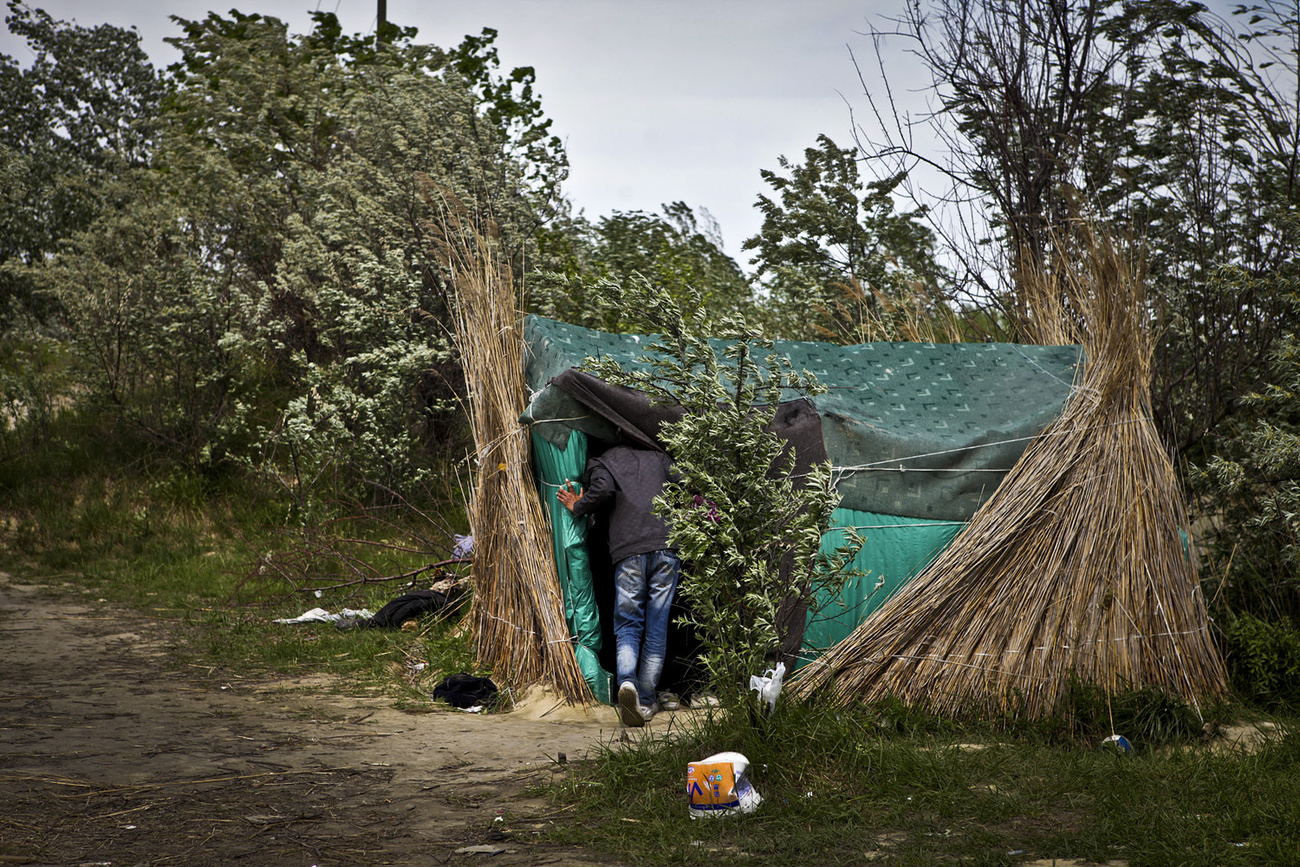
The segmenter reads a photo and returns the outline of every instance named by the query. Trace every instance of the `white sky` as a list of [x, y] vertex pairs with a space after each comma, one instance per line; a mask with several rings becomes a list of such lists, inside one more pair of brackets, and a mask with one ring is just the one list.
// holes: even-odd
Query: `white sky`
[[[866, 66], [875, 65], [872, 43], [863, 33], [902, 11], [902, 0], [468, 0], [433, 2], [389, 0], [387, 16], [395, 24], [419, 27], [418, 41], [450, 47], [487, 26], [497, 29], [501, 67], [534, 66], [543, 107], [568, 149], [572, 172], [566, 190], [575, 207], [594, 219], [617, 210], [657, 211], [663, 203], [680, 200], [697, 209], [706, 208], [720, 224], [727, 252], [749, 271], [740, 251], [742, 240], [757, 233], [761, 220], [753, 205], [758, 194], [768, 191], [758, 172], [777, 168], [780, 154], [802, 163], [802, 153], [823, 132], [845, 147], [852, 142], [850, 107], [861, 121], [868, 111], [849, 50]], [[167, 15], [199, 20], [212, 8], [225, 14], [231, 7], [281, 18], [298, 34], [310, 30], [310, 10], [336, 12], [346, 33], [372, 33], [378, 4], [373, 0], [261, 0], [254, 2], [196, 0], [27, 0], [56, 18], [88, 26], [104, 23], [136, 27], [155, 66], [166, 66], [176, 55], [162, 40], [181, 33]], [[921, 85], [924, 76], [908, 65], [902, 42], [896, 43], [890, 67], [896, 87]], [[0, 51], [24, 63], [31, 58], [24, 44], [0, 27]]]

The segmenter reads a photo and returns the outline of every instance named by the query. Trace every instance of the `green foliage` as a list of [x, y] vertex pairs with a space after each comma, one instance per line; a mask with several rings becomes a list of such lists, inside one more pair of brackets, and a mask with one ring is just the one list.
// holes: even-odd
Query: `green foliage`
[[241, 428], [246, 409], [239, 388], [251, 380], [245, 371], [253, 359], [232, 349], [228, 337], [247, 330], [253, 303], [220, 265], [190, 255], [176, 209], [147, 173], [135, 172], [121, 178], [120, 206], [99, 217], [92, 230], [78, 235], [53, 262], [36, 272], [64, 312], [63, 321], [80, 383], [90, 399], [193, 467], [218, 463]]
[[50, 151], [61, 159], [87, 166], [114, 167], [142, 162], [148, 150], [149, 119], [163, 93], [163, 86], [140, 46], [137, 32], [108, 25], [88, 28], [54, 20], [49, 14], [17, 0], [9, 0], [5, 21], [10, 32], [25, 39], [34, 56], [29, 67], [19, 71], [12, 58], [4, 57], [2, 65], [4, 125], [0, 125], [6, 145], [22, 152]]
[[859, 175], [857, 148], [841, 148], [826, 135], [818, 135], [818, 146], [805, 149], [805, 163], [795, 164], [780, 156], [779, 165], [786, 175], [764, 169], [760, 174], [778, 198], [760, 195], [756, 206], [764, 218], [760, 233], [744, 242], [743, 249], [755, 251], [753, 261], [769, 295], [764, 306], [769, 332], [790, 339], [830, 339], [850, 343], [891, 338], [873, 328], [884, 319], [886, 305], [908, 295], [929, 299], [922, 306], [935, 307], [942, 272], [934, 258], [934, 236], [924, 223], [925, 210], [896, 214], [893, 194], [904, 175], [864, 184]]
[[540, 314], [571, 323], [616, 332], [635, 328], [618, 309], [600, 303], [604, 283], [627, 283], [642, 275], [664, 289], [678, 304], [701, 303], [711, 323], [720, 323], [724, 317], [752, 309], [752, 293], [749, 281], [723, 249], [719, 227], [703, 208], [698, 216], [684, 201], [663, 205], [663, 215], [617, 211], [593, 225], [578, 217], [561, 223], [544, 238], [542, 253], [546, 268], [536, 275], [531, 286], [531, 306]]
[[[1217, 517], [1207, 530], [1207, 594], [1222, 612], [1233, 612], [1281, 622], [1293, 628], [1300, 620], [1300, 528], [1295, 520], [1300, 511], [1300, 382], [1300, 339], [1291, 327], [1275, 342], [1261, 390], [1244, 395], [1236, 424], [1215, 440], [1217, 454], [1203, 467], [1192, 467], [1191, 478], [1203, 511]], [[1294, 275], [1277, 274], [1262, 278], [1292, 309], [1300, 299]], [[1228, 271], [1219, 278], [1224, 282], [1254, 279], [1237, 271]]]
[[[1132, 220], [1135, 232], [1147, 238], [1149, 278], [1169, 329], [1157, 352], [1153, 391], [1157, 415], [1168, 440], [1188, 459], [1200, 461], [1242, 417], [1243, 396], [1260, 388], [1275, 341], [1294, 328], [1296, 314], [1285, 284], [1297, 274], [1297, 157], [1300, 138], [1296, 108], [1295, 20], [1277, 21], [1269, 10], [1234, 28], [1204, 13], [1198, 4], [1150, 4], [1139, 7], [1148, 27], [1159, 28], [1160, 37], [1145, 44], [1146, 62], [1133, 99], [1144, 114], [1125, 139], [1127, 174], [1115, 187], [1124, 197], [1115, 211]], [[1292, 35], [1281, 59], [1290, 69], [1277, 75], [1259, 28], [1277, 23]]]
[[[1209, 438], [1229, 432], [1241, 407], [1241, 396], [1257, 388], [1272, 343], [1286, 328], [1290, 311], [1270, 285], [1269, 276], [1295, 270], [1296, 234], [1290, 218], [1297, 204], [1296, 25], [1293, 9], [1275, 6], [1239, 7], [1251, 19], [1234, 27], [1197, 2], [1168, 1], [993, 4], [965, 0], [941, 0], [932, 7], [909, 6], [903, 27], [928, 70], [943, 110], [932, 115], [937, 134], [950, 146], [945, 169], [956, 185], [946, 201], [970, 203], [972, 227], [956, 252], [982, 284], [982, 304], [998, 308], [1017, 340], [1021, 324], [1041, 315], [1019, 291], [1023, 263], [1048, 264], [1082, 213], [1111, 225], [1116, 236], [1142, 238], [1154, 313], [1166, 329], [1155, 354], [1153, 397], [1157, 425], [1179, 460], [1203, 461]], [[1224, 268], [1239, 270], [1251, 280], [1220, 280]], [[873, 156], [891, 160], [905, 147], [884, 149]], [[909, 152], [909, 158], [932, 160], [932, 155]]]
[[86, 28], [55, 20], [44, 11], [10, 0], [5, 23], [11, 33], [25, 40], [33, 59], [25, 69], [13, 58], [0, 54], [0, 399], [7, 419], [0, 432], [4, 455], [29, 447], [48, 432], [51, 416], [70, 386], [67, 349], [59, 341], [57, 301], [42, 292], [27, 266], [42, 263], [58, 249], [60, 242], [117, 204], [104, 188], [145, 159], [164, 86], [139, 45], [138, 33], [108, 25]]
[[793, 449], [769, 428], [781, 399], [797, 393], [817, 393], [822, 388], [810, 374], [795, 372], [778, 354], [758, 355], [772, 347], [740, 319], [723, 319], [716, 345], [707, 338], [709, 317], [701, 302], [683, 305], [667, 291], [642, 277], [624, 286], [608, 284], [609, 299], [644, 330], [658, 335], [647, 350], [648, 371], [624, 371], [611, 361], [590, 360], [590, 370], [612, 383], [634, 387], [663, 402], [682, 407], [681, 419], [665, 424], [659, 433], [681, 479], [668, 485], [658, 507], [669, 521], [671, 542], [688, 565], [679, 592], [685, 601], [686, 618], [705, 648], [700, 658], [719, 696], [735, 705], [746, 693], [749, 677], [771, 667], [776, 659], [793, 651], [782, 644], [795, 604], [813, 604], [819, 589], [840, 582], [853, 551], [828, 559], [817, 552], [837, 502], [828, 462], [796, 473]]
[[[1, 344], [0, 374], [18, 418], [37, 419], [60, 401], [99, 406], [147, 436], [154, 459], [209, 471], [228, 463], [251, 468], [292, 503], [300, 520], [309, 520], [318, 503], [340, 497], [423, 496], [442, 473], [441, 454], [459, 450], [458, 371], [448, 338], [447, 277], [436, 258], [431, 230], [447, 207], [465, 208], [479, 222], [491, 221], [508, 256], [531, 265], [536, 231], [558, 210], [565, 159], [532, 90], [531, 69], [500, 75], [491, 30], [451, 51], [413, 44], [413, 28], [389, 28], [379, 42], [343, 35], [334, 16], [318, 13], [314, 33], [295, 37], [275, 18], [231, 12], [181, 24], [166, 97], [146, 110], [140, 98], [117, 106], [127, 126], [148, 120], [149, 137], [132, 150], [101, 132], [89, 151], [119, 168], [116, 178], [97, 182], [84, 221], [50, 233], [60, 245], [13, 263], [6, 273], [40, 289], [35, 296], [61, 312], [58, 353], [27, 328]], [[37, 15], [43, 39], [79, 45], [79, 32]], [[0, 165], [22, 191], [37, 184], [29, 164], [15, 157]], [[66, 93], [90, 97], [87, 83], [71, 78]], [[47, 360], [40, 368], [16, 363], [34, 357]], [[99, 67], [83, 59], [88, 76]]]
[[1196, 708], [1179, 699], [1153, 688], [1107, 690], [1095, 684], [1072, 678], [1062, 704], [1054, 718], [1027, 725], [1009, 721], [1010, 729], [1039, 733], [1050, 743], [1096, 745], [1112, 734], [1121, 734], [1139, 751], [1181, 744], [1196, 743], [1202, 739], [1207, 723], [1212, 724], [1224, 716], [1223, 708]]
[[1224, 632], [1225, 655], [1234, 690], [1240, 697], [1261, 706], [1294, 709], [1300, 706], [1300, 630], [1288, 623], [1268, 622], [1246, 613], [1237, 613], [1229, 616]]

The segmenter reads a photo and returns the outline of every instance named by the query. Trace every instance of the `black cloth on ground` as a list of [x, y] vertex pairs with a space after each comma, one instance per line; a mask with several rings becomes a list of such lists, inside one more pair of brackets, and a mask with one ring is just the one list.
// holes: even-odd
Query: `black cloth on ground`
[[402, 624], [417, 617], [438, 612], [455, 604], [457, 600], [454, 594], [425, 589], [408, 592], [395, 598], [382, 607], [378, 612], [368, 618], [339, 620], [336, 624], [338, 628], [348, 630], [360, 628], [400, 628]]
[[445, 677], [434, 689], [432, 694], [434, 698], [443, 700], [456, 707], [464, 709], [480, 705], [487, 705], [494, 701], [499, 690], [493, 681], [486, 677], [474, 676], [463, 672]]
[[431, 590], [415, 590], [395, 598], [384, 606], [370, 618], [368, 625], [373, 628], [397, 628], [407, 621], [426, 614], [436, 613], [446, 607], [452, 601], [447, 593]]

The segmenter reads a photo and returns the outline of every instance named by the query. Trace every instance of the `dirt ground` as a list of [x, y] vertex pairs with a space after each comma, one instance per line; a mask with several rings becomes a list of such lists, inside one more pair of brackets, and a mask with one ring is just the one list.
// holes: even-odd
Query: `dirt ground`
[[389, 699], [330, 695], [301, 680], [274, 682], [225, 679], [205, 669], [175, 670], [165, 656], [166, 624], [135, 612], [50, 597], [45, 590], [0, 577], [0, 864], [97, 865], [237, 864], [242, 865], [581, 865], [608, 861], [580, 850], [561, 850], [535, 839], [547, 821], [565, 821], [564, 812], [529, 794], [529, 787], [568, 771], [558, 759], [580, 759], [596, 745], [622, 734], [610, 707], [586, 713], [537, 697], [510, 714], [469, 714], [451, 709], [412, 714], [393, 709]]

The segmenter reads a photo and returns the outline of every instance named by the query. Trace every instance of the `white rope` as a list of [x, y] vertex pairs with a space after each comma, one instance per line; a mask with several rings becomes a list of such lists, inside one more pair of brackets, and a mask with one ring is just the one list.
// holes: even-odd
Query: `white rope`
[[[1030, 441], [1047, 436], [1065, 436], [1098, 429], [1153, 421], [1149, 416], [1100, 425], [1047, 432], [1030, 436], [1013, 438], [986, 443], [981, 443], [926, 453], [890, 458], [861, 465], [837, 466], [832, 469], [837, 473], [843, 473], [876, 470], [899, 472], [907, 472], [908, 468], [901, 466], [887, 466], [903, 461], [912, 461], [929, 458]], [[912, 468], [912, 471], [936, 472], [945, 470], [954, 471], [949, 468]], [[960, 470], [955, 471], [966, 472], [984, 471], [989, 472], [1005, 472], [1008, 470], [996, 470], [980, 469]]]
[[921, 527], [964, 526], [969, 522], [961, 521], [932, 521], [928, 522], [863, 525], [832, 525], [829, 530], [844, 529], [864, 530], [881, 529], [909, 529]]

